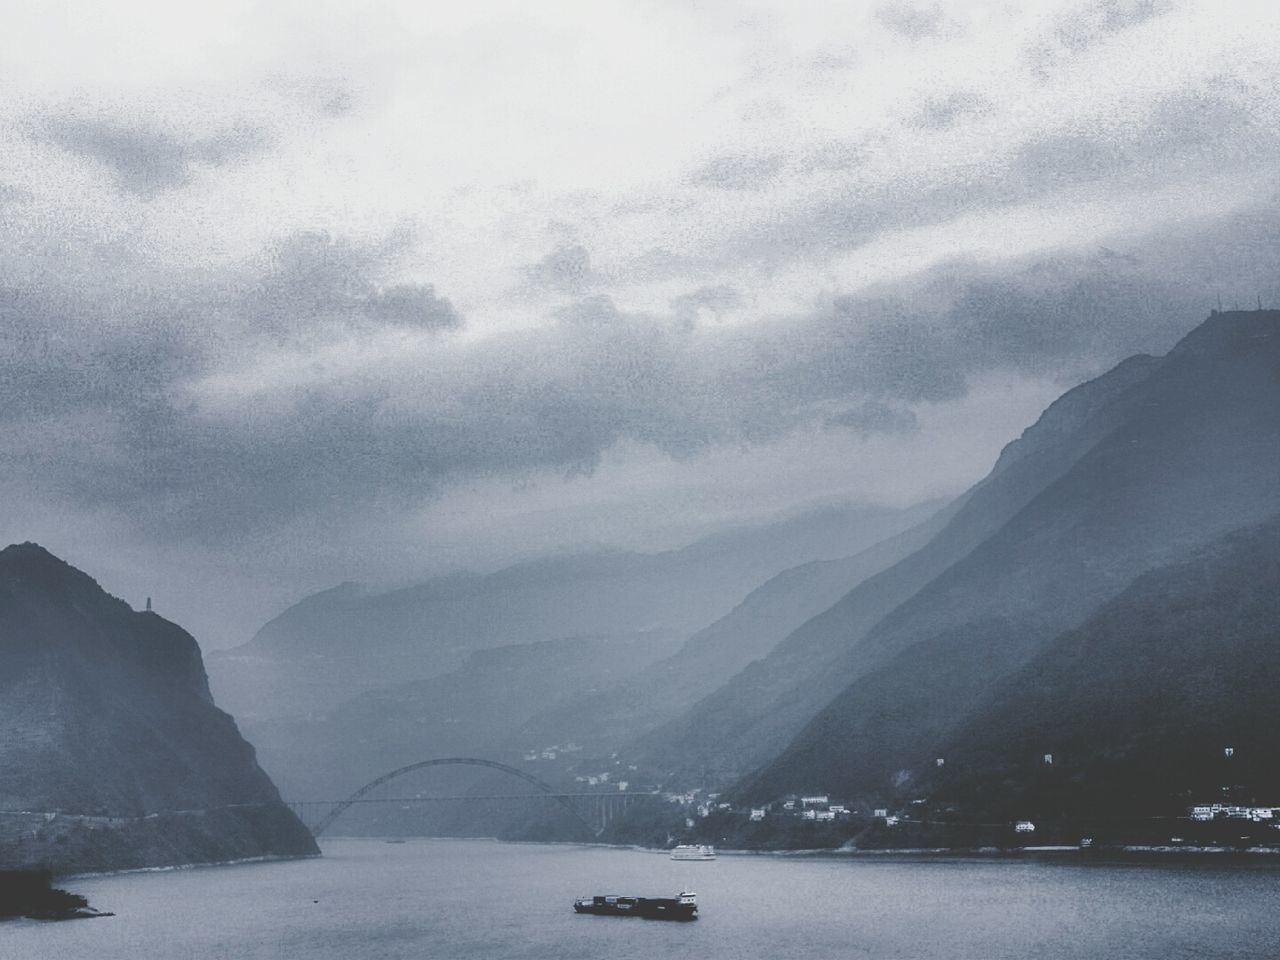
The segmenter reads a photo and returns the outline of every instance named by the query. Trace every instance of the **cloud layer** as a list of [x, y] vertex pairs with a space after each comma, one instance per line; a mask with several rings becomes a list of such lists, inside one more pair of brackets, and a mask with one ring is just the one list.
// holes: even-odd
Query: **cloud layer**
[[[91, 18], [55, 38], [35, 7], [15, 15], [0, 52], [23, 82], [0, 107], [0, 491], [25, 508], [4, 530], [22, 538], [75, 528], [98, 557], [120, 544], [226, 569], [271, 554], [285, 584], [359, 575], [371, 551], [390, 558], [379, 573], [410, 575], [445, 538], [445, 521], [476, 530], [496, 510], [519, 516], [524, 540], [451, 557], [478, 564], [565, 545], [564, 521], [582, 501], [613, 504], [621, 516], [664, 483], [672, 504], [718, 489], [725, 522], [831, 495], [879, 500], [932, 496], [979, 476], [998, 447], [992, 397], [1016, 426], [1046, 397], [1134, 351], [1162, 351], [1217, 301], [1280, 300], [1275, 173], [1280, 62], [1266, 43], [1278, 15], [1248, 5], [1069, 0], [1011, 13], [976, 4], [639, 4], [611, 1], [531, 13], [496, 3], [427, 16], [411, 5], [380, 4], [355, 23], [335, 12], [231, 4], [217, 15], [155, 10], [146, 35]], [[727, 479], [722, 465], [741, 455], [758, 468]], [[131, 55], [128, 71], [102, 51], [114, 43]], [[947, 463], [902, 479], [903, 463]], [[628, 537], [645, 541], [644, 509]]]

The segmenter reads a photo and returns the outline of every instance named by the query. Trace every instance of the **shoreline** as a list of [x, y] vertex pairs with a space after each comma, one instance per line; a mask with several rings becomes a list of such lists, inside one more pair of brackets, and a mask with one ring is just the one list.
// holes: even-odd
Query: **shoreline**
[[[1280, 861], [1280, 846], [1256, 846], [1244, 848], [1217, 846], [1125, 845], [1113, 847], [1082, 847], [1065, 845], [1047, 845], [1021, 848], [912, 847], [879, 849], [842, 847], [826, 848], [764, 850], [716, 847], [717, 856], [738, 857], [821, 858], [864, 860], [896, 858], [926, 859], [1035, 860], [1050, 862], [1090, 863], [1189, 860], [1200, 862], [1219, 860], [1241, 860], [1255, 862]], [[495, 837], [460, 837], [438, 836], [406, 837], [373, 837], [347, 836], [326, 839], [341, 841], [384, 842], [393, 839], [408, 842], [446, 842], [450, 841], [483, 842], [530, 846], [568, 846], [592, 849], [608, 849], [654, 854], [669, 854], [671, 850], [630, 844], [593, 843], [582, 841], [503, 840]]]
[[[1046, 864], [1103, 865], [1157, 863], [1280, 865], [1280, 846], [1238, 848], [1215, 846], [1126, 845], [1115, 847], [1046, 846], [1017, 848], [977, 848], [911, 847], [878, 849], [838, 848], [759, 850], [736, 848], [717, 848], [717, 856], [792, 859], [823, 859], [857, 861], [902, 861], [941, 862], [953, 861], [1016, 862], [1033, 861]], [[477, 842], [526, 846], [616, 850], [655, 855], [669, 855], [670, 850], [636, 845], [563, 841], [505, 840], [494, 837], [388, 837], [344, 836], [326, 838], [326, 842], [385, 843], [392, 839], [408, 843]], [[321, 859], [322, 853], [292, 856], [274, 855], [219, 861], [83, 872], [57, 876], [58, 881], [89, 880], [134, 874], [157, 873]]]
[[91, 871], [57, 875], [59, 881], [97, 878], [142, 873], [154, 873], [269, 863], [318, 859], [323, 857], [323, 852], [313, 854], [283, 855], [267, 855], [223, 861], [201, 861], [188, 863], [126, 868], [111, 870]]

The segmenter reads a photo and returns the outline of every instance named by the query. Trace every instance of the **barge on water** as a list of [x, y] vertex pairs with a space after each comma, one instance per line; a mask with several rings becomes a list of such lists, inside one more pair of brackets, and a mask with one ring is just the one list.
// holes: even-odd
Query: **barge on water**
[[650, 898], [606, 895], [580, 898], [574, 901], [574, 912], [608, 916], [632, 916], [650, 919], [687, 921], [697, 919], [696, 893], [682, 891], [677, 898]]

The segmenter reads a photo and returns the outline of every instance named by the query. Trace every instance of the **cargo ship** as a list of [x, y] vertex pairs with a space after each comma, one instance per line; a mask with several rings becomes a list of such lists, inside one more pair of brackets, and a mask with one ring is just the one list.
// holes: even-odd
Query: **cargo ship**
[[699, 860], [713, 860], [717, 858], [714, 847], [710, 845], [700, 845], [682, 844], [673, 848], [669, 859], [686, 861]]
[[606, 895], [580, 898], [574, 901], [574, 912], [608, 916], [631, 916], [651, 919], [687, 921], [697, 919], [696, 893], [682, 892], [675, 898], [650, 898]]

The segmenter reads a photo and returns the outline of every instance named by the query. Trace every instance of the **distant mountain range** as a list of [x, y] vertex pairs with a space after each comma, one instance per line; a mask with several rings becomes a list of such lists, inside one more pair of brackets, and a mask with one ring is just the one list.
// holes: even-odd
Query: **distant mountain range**
[[389, 592], [371, 593], [351, 583], [308, 597], [264, 626], [250, 642], [233, 650], [214, 652], [207, 658], [213, 690], [236, 716], [249, 720], [326, 714], [358, 693], [393, 684], [437, 676], [458, 668], [474, 651], [492, 647], [589, 636], [640, 637], [667, 630], [685, 637], [716, 620], [755, 587], [778, 572], [804, 562], [848, 556], [917, 522], [930, 509], [909, 511], [845, 505], [704, 539], [683, 549], [654, 554], [609, 551], [532, 561], [487, 574], [455, 574]]
[[281, 800], [230, 716], [213, 705], [196, 641], [179, 627], [151, 612], [138, 612], [103, 591], [94, 580], [31, 542], [0, 549], [0, 864], [7, 868], [41, 865], [62, 872], [317, 854], [312, 836]]
[[[324, 714], [248, 722], [247, 729], [269, 771], [289, 791], [299, 796], [344, 795], [381, 772], [436, 754], [471, 753], [518, 764], [527, 752], [539, 755], [571, 743], [573, 751], [560, 750], [557, 764], [538, 763], [544, 775], [559, 775], [580, 760], [604, 757], [638, 734], [674, 717], [768, 650], [789, 631], [871, 573], [882, 569], [923, 541], [937, 521], [928, 521], [850, 558], [809, 563], [771, 578], [728, 614], [686, 640], [672, 631], [607, 637], [562, 639], [484, 649], [471, 654], [458, 669], [427, 679], [382, 686], [359, 695]], [[440, 771], [434, 780], [457, 780], [457, 771]]]
[[[571, 690], [586, 696], [613, 688], [678, 646], [678, 637], [669, 635], [628, 638], [579, 638], [503, 646], [474, 652], [459, 668], [436, 677], [387, 686], [358, 695], [326, 715], [259, 721], [246, 727], [271, 774], [295, 797], [341, 797], [388, 770], [436, 756], [474, 755], [519, 764], [524, 752], [520, 726]], [[475, 778], [475, 770], [433, 771], [434, 783], [453, 783]], [[574, 739], [568, 736], [545, 745], [569, 744]], [[566, 759], [582, 755], [580, 742]]]

